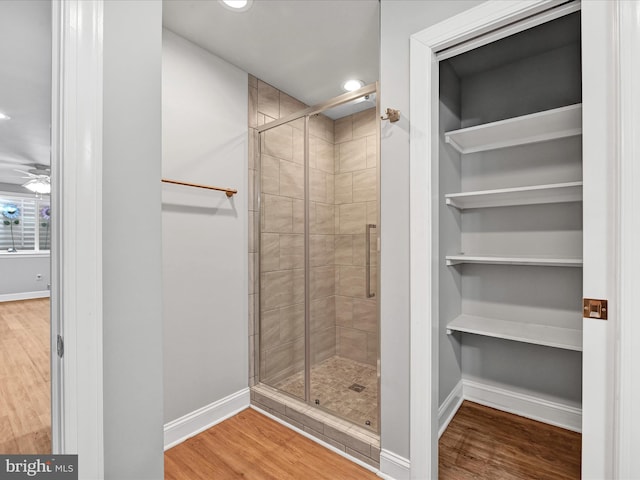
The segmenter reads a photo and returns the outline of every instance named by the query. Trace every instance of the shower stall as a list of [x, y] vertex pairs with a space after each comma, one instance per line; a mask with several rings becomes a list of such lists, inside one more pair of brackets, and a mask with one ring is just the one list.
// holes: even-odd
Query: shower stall
[[276, 120], [267, 119], [257, 130], [258, 270], [258, 291], [256, 308], [259, 328], [255, 359], [259, 382], [322, 411], [375, 432], [379, 430], [379, 284], [378, 280], [379, 232], [379, 119], [376, 88], [374, 84], [343, 95], [317, 106], [306, 108]]

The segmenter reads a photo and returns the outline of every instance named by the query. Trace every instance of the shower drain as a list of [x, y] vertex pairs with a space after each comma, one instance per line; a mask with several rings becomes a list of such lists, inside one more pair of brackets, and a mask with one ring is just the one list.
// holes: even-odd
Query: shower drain
[[358, 384], [356, 383], [355, 383], [348, 387], [349, 389], [359, 393], [363, 391], [366, 387]]

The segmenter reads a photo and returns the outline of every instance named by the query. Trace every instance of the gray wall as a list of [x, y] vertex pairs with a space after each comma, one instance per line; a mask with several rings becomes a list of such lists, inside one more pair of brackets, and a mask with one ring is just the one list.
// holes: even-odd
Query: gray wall
[[161, 191], [160, 187], [161, 153], [161, 1], [104, 2], [104, 31], [103, 206], [103, 274], [104, 456], [105, 479], [134, 480], [163, 478], [161, 246]]
[[381, 109], [392, 108], [401, 109], [402, 117], [398, 123], [390, 124], [383, 122], [381, 144], [381, 331], [381, 348], [382, 448], [409, 458], [409, 227], [409, 41], [410, 35], [481, 3], [477, 0], [441, 0], [423, 1], [401, 0], [381, 0]]
[[236, 188], [239, 193], [230, 199], [223, 193], [164, 184], [162, 192], [162, 207], [164, 347], [164, 422], [168, 422], [248, 387], [248, 281], [248, 163], [248, 75], [242, 71], [169, 31], [164, 29], [162, 59], [162, 108], [163, 132], [162, 171], [165, 178]]
[[[8, 294], [21, 294], [31, 292], [39, 292], [48, 290], [48, 286], [50, 282], [50, 258], [48, 254], [19, 254], [0, 254], [0, 300], [2, 300], [2, 296]], [[40, 280], [36, 278], [39, 273], [42, 276]]]

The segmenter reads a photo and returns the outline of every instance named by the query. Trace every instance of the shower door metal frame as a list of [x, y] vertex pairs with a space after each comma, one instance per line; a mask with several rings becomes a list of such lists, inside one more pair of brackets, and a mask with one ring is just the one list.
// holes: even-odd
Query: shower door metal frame
[[[262, 139], [261, 134], [269, 130], [299, 119], [304, 118], [304, 257], [305, 312], [304, 357], [304, 402], [317, 408], [311, 401], [311, 365], [310, 264], [310, 235], [309, 154], [309, 120], [312, 116], [370, 94], [376, 94], [376, 136], [378, 143], [376, 150], [377, 180], [377, 222], [376, 249], [377, 257], [376, 266], [379, 273], [380, 261], [379, 237], [380, 233], [380, 179], [380, 102], [377, 81], [352, 92], [346, 93], [319, 104], [304, 109], [300, 111], [257, 127], [254, 140], [256, 169], [255, 190], [258, 217], [257, 234], [257, 261], [254, 270], [258, 278], [258, 288], [255, 294], [254, 310], [257, 320], [257, 333], [254, 348], [254, 370], [257, 374], [258, 384], [262, 381], [261, 358], [261, 301], [262, 281], [261, 276], [262, 216]], [[375, 433], [380, 433], [381, 415], [380, 384], [380, 303], [378, 292], [377, 311], [377, 319], [378, 337], [376, 370], [377, 370], [377, 404], [378, 426]], [[377, 273], [376, 292], [380, 291], [381, 274]], [[342, 418], [335, 412], [323, 409], [331, 414]], [[300, 398], [284, 392], [280, 392], [295, 398]], [[345, 419], [353, 424], [351, 419]]]

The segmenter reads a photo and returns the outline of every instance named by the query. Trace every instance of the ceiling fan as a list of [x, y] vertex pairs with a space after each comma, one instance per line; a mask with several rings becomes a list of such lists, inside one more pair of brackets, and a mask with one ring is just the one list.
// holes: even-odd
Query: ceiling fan
[[43, 194], [49, 194], [51, 189], [50, 184], [50, 168], [45, 166], [37, 165], [29, 171], [18, 169], [14, 169], [15, 171], [27, 175], [20, 178], [29, 179], [21, 185], [34, 193]]

